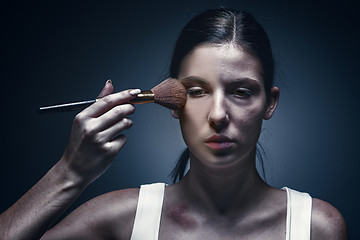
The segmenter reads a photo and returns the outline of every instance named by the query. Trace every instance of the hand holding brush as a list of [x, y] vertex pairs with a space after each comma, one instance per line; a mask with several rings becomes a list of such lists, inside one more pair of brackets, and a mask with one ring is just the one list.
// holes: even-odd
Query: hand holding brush
[[[175, 110], [180, 108], [185, 105], [186, 99], [186, 90], [184, 86], [177, 80], [172, 78], [168, 78], [150, 90], [142, 91], [138, 93], [136, 98], [132, 99], [129, 103], [136, 104], [152, 103], [156, 103], [165, 107], [171, 109]], [[91, 100], [68, 103], [49, 106], [41, 107], [38, 108], [38, 113], [53, 112], [74, 111], [83, 109], [89, 106], [97, 101], [102, 98], [96, 98], [98, 99]]]

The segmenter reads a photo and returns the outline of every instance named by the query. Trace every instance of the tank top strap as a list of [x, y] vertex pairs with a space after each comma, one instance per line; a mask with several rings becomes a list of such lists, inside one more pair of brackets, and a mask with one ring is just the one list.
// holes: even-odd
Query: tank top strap
[[286, 240], [310, 240], [311, 221], [312, 203], [312, 199], [309, 194], [300, 192], [284, 187], [287, 193], [287, 207], [286, 230]]
[[164, 195], [165, 185], [164, 183], [155, 183], [151, 184], [141, 185], [140, 189], [135, 218], [131, 238], [131, 240], [158, 240], [159, 229], [162, 209]]

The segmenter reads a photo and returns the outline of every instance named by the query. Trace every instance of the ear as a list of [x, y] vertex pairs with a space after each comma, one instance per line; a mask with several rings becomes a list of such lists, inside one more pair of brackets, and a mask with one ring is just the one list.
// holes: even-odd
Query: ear
[[171, 115], [176, 119], [180, 118], [179, 117], [178, 110], [171, 110]]
[[265, 121], [266, 120], [270, 119], [275, 111], [276, 108], [278, 104], [280, 91], [278, 87], [272, 87], [271, 90], [271, 96], [269, 101], [267, 105], [267, 107], [264, 117]]

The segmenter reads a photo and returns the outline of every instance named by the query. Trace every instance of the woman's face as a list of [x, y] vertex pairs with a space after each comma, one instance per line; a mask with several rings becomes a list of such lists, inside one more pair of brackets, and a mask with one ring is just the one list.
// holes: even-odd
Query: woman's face
[[195, 48], [181, 63], [178, 79], [184, 84], [188, 92], [187, 101], [183, 109], [173, 113], [174, 117], [179, 118], [184, 140], [190, 151], [192, 157], [204, 163], [220, 166], [231, 165], [248, 156], [254, 151], [261, 129], [263, 119], [269, 119], [276, 108], [278, 89], [273, 87], [272, 92], [274, 97], [267, 103], [263, 80], [262, 67], [258, 59], [233, 44], [224, 45], [206, 45]]

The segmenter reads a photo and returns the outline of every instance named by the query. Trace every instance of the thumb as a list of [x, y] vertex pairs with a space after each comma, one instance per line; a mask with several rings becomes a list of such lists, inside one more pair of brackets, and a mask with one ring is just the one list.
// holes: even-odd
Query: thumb
[[112, 82], [110, 79], [106, 81], [105, 85], [101, 91], [97, 98], [100, 98], [113, 93], [114, 89], [113, 84], [112, 86]]

